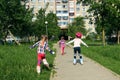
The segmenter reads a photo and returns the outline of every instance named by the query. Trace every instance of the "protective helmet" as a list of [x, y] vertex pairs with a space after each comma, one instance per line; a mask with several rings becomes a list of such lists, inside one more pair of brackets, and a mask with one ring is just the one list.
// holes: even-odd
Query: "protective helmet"
[[78, 32], [77, 31], [76, 36], [77, 38], [81, 38], [82, 37], [82, 33]]

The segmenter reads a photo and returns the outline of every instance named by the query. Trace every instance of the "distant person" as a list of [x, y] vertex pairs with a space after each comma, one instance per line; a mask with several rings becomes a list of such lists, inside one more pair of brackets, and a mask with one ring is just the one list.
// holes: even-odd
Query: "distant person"
[[48, 42], [48, 37], [46, 35], [42, 35], [42, 39], [41, 40], [37, 42], [29, 48], [31, 48], [31, 49], [37, 46], [38, 46], [37, 53], [38, 57], [37, 55], [38, 60], [37, 65], [37, 73], [40, 73], [41, 71], [41, 62], [43, 62], [45, 66], [49, 69], [50, 69], [49, 65], [46, 59], [46, 55], [45, 50], [47, 50], [52, 54], [53, 54], [55, 53], [51, 50], [50, 49], [48, 46], [47, 40]]
[[82, 63], [83, 65], [83, 59], [81, 53], [81, 48], [80, 48], [82, 43], [84, 45], [87, 47], [89, 46], [81, 40], [82, 34], [79, 32], [76, 33], [76, 38], [75, 38], [67, 43], [66, 42], [67, 45], [71, 43], [74, 43], [74, 47], [73, 45], [74, 49], [73, 47], [74, 51], [74, 57], [73, 64], [76, 64], [77, 62], [76, 58], [77, 54], [77, 51], [80, 59], [81, 60], [79, 60], [81, 65]]
[[60, 41], [59, 39], [59, 46], [61, 51], [61, 55], [64, 55], [65, 51], [64, 53], [65, 45], [65, 40], [63, 36], [62, 36]]

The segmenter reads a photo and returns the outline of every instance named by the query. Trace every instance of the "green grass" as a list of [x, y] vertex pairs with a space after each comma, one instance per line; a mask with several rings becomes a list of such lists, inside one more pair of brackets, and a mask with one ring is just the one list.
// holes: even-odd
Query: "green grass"
[[82, 47], [82, 51], [84, 55], [94, 60], [107, 68], [120, 75], [120, 67], [119, 69], [120, 65], [120, 45], [109, 45], [105, 46], [89, 46], [88, 48], [84, 47]]
[[[19, 46], [15, 45], [7, 46], [9, 45], [3, 45], [5, 46], [0, 46], [0, 80], [49, 80], [50, 75], [51, 71], [52, 70], [49, 70], [44, 66], [42, 64], [42, 71], [40, 75], [39, 76], [36, 72], [37, 58], [36, 48], [32, 49], [29, 49], [29, 46], [31, 45], [23, 45]], [[53, 63], [55, 55], [52, 55], [47, 52], [48, 54], [46, 56], [47, 59], [49, 64], [50, 64], [51, 69], [52, 69], [53, 65]]]

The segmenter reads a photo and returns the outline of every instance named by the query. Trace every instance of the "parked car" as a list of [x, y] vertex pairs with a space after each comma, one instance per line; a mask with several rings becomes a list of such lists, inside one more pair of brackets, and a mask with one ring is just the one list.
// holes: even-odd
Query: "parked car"
[[6, 39], [7, 42], [11, 41], [15, 41], [14, 40], [11, 36], [7, 36]]
[[[6, 41], [9, 42], [13, 42], [15, 40], [11, 37], [13, 36], [8, 35], [6, 38]], [[15, 37], [16, 41], [21, 42], [21, 38], [19, 37]]]

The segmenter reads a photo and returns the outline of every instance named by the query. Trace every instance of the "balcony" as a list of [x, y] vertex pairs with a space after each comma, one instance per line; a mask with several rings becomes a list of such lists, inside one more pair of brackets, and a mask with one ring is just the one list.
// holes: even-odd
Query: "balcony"
[[74, 16], [74, 13], [69, 13], [69, 16]]

